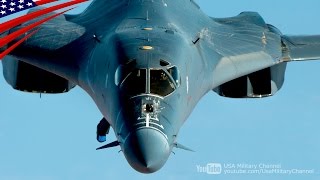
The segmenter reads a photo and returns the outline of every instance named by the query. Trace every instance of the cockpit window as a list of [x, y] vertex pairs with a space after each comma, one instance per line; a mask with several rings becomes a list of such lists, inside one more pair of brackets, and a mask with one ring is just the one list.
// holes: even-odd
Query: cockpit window
[[123, 83], [121, 86], [122, 89], [129, 95], [136, 95], [146, 93], [146, 69], [135, 69], [125, 78]]
[[178, 70], [177, 67], [174, 66], [168, 69], [167, 70], [169, 74], [170, 74], [176, 85], [178, 88], [180, 85], [180, 75]]
[[150, 91], [152, 94], [156, 94], [162, 96], [166, 96], [173, 92], [176, 88], [174, 83], [172, 80], [165, 71], [161, 70], [150, 70]]
[[124, 65], [120, 65], [117, 69], [115, 75], [115, 83], [117, 86], [120, 85], [120, 84], [134, 69], [135, 64], [136, 66], [136, 60], [133, 60]]
[[135, 68], [135, 61], [131, 61], [125, 65], [120, 65], [117, 69], [115, 75], [115, 84], [121, 88], [126, 94], [130, 96], [134, 96], [142, 94], [149, 94], [149, 93], [161, 96], [166, 96], [170, 94], [176, 90], [180, 85], [180, 75], [178, 70], [175, 66], [171, 66], [167, 63], [163, 68], [139, 69]]

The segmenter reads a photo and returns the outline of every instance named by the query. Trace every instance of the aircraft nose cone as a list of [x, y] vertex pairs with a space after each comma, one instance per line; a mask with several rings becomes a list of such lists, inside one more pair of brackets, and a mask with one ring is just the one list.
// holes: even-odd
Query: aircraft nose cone
[[164, 165], [168, 158], [170, 154], [169, 145], [167, 140], [162, 133], [154, 129], [144, 128], [145, 129], [140, 129], [130, 134], [125, 142], [124, 147], [124, 153], [130, 165], [136, 170], [142, 173], [152, 173], [158, 171]]

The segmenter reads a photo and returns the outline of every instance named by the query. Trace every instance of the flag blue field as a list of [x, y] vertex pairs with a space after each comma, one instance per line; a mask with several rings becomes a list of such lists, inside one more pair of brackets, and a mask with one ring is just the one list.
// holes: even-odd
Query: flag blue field
[[0, 18], [4, 17], [8, 15], [14, 14], [14, 13], [22, 11], [37, 6], [36, 1], [34, 0], [1, 0], [0, 3]]

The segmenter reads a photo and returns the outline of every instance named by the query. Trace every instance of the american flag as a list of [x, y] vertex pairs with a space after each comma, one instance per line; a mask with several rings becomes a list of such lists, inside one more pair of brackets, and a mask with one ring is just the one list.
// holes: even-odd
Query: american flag
[[14, 14], [14, 13], [22, 11], [33, 7], [37, 6], [36, 1], [38, 0], [2, 0], [0, 1], [1, 6], [0, 14], [0, 18], [1, 18], [8, 15]]
[[[84, 2], [88, 0], [69, 0], [69, 1], [55, 5], [50, 6], [27, 14], [22, 16], [17, 17], [6, 22], [0, 24], [0, 35], [4, 33], [14, 27], [27, 22], [35, 18], [40, 17], [40, 20], [29, 25], [16, 31], [1, 37], [0, 38], [0, 48], [1, 48], [6, 47], [5, 50], [2, 52], [0, 52], [0, 61], [9, 53], [28, 38], [38, 31], [38, 26], [62, 14], [67, 11], [68, 11], [74, 8], [71, 8], [55, 14], [48, 17], [43, 17], [41, 20], [41, 16], [48, 14], [54, 11], [61, 10], [77, 4]], [[0, 18], [22, 11], [41, 5], [57, 1], [55, 0], [0, 0]], [[6, 48], [7, 44], [15, 40], [19, 40], [9, 47]]]

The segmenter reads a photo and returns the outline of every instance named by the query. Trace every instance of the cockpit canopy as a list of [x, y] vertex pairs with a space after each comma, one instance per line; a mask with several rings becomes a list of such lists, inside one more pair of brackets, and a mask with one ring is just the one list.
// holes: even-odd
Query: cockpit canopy
[[115, 83], [125, 92], [130, 96], [134, 96], [142, 94], [153, 94], [161, 96], [167, 96], [174, 92], [178, 88], [180, 84], [180, 78], [178, 69], [174, 66], [170, 66], [168, 62], [165, 66], [157, 68], [136, 68], [133, 62], [128, 64], [119, 66], [116, 72], [115, 79]]

